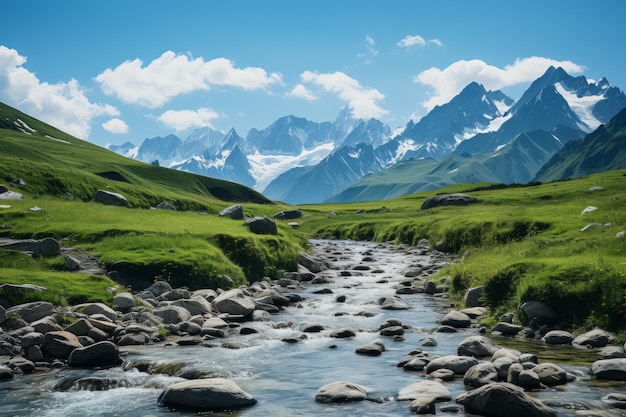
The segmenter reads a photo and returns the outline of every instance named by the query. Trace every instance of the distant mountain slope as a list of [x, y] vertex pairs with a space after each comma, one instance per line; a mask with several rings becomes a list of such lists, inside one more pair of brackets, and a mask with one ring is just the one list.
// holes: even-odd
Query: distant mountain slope
[[31, 192], [66, 198], [70, 195], [77, 199], [89, 201], [97, 189], [101, 188], [124, 194], [131, 203], [138, 206], [156, 205], [166, 199], [182, 208], [197, 209], [211, 205], [222, 206], [224, 201], [269, 204], [269, 200], [257, 192], [240, 184], [169, 169], [126, 158], [109, 150], [76, 138], [0, 102], [0, 181], [8, 182], [22, 177]]
[[626, 167], [626, 107], [605, 125], [601, 125], [598, 129], [588, 135], [581, 140], [569, 142], [548, 161], [537, 173], [535, 180], [544, 182], [585, 176], [595, 173]]

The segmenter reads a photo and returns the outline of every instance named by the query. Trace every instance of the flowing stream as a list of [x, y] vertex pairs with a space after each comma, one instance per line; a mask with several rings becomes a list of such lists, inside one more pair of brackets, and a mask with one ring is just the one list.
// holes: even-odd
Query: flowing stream
[[[157, 400], [164, 387], [184, 379], [162, 375], [152, 375], [135, 370], [123, 371], [122, 367], [96, 371], [67, 369], [19, 376], [0, 384], [0, 416], [190, 416], [201, 415], [274, 416], [317, 416], [327, 414], [342, 416], [410, 416], [409, 402], [395, 401], [399, 390], [427, 376], [422, 372], [407, 372], [396, 366], [402, 357], [419, 346], [419, 339], [432, 336], [437, 342], [437, 346], [421, 348], [431, 356], [456, 354], [457, 345], [468, 336], [476, 334], [476, 329], [467, 329], [452, 333], [436, 333], [437, 321], [450, 307], [448, 300], [421, 294], [401, 295], [411, 308], [407, 310], [383, 310], [376, 302], [377, 298], [395, 296], [394, 284], [407, 280], [403, 275], [408, 269], [427, 266], [437, 262], [431, 253], [419, 250], [365, 242], [311, 240], [313, 252], [331, 258], [333, 269], [324, 274], [332, 279], [328, 283], [307, 286], [298, 292], [304, 299], [299, 305], [287, 308], [267, 322], [248, 322], [243, 325], [257, 329], [259, 333], [232, 336], [215, 341], [215, 347], [165, 345], [128, 348], [125, 361], [147, 360], [158, 363], [182, 362], [185, 369], [207, 371], [231, 379], [259, 401], [255, 406], [230, 413], [198, 413], [174, 411], [157, 405]], [[556, 388], [548, 388], [532, 394], [541, 400], [569, 405], [559, 409], [559, 415], [574, 414], [577, 408], [607, 409], [600, 398], [609, 392], [626, 393], [623, 383], [598, 386], [587, 375], [588, 366], [560, 362], [560, 366], [579, 377], [578, 381]], [[370, 387], [378, 401], [365, 401], [351, 404], [331, 405], [316, 403], [316, 391], [325, 384], [343, 380]], [[63, 382], [83, 377], [94, 377], [114, 380], [114, 388], [102, 391], [62, 390]], [[437, 415], [465, 415], [462, 408], [455, 405], [454, 398], [466, 391], [461, 378], [445, 383], [454, 401], [437, 405]], [[397, 318], [408, 328], [402, 341], [380, 336], [378, 327], [388, 318]], [[387, 349], [380, 357], [356, 355], [355, 348], [373, 341], [381, 341]], [[282, 339], [302, 337], [301, 325], [314, 322], [321, 323], [325, 329], [318, 333], [309, 333], [297, 343], [285, 343]], [[330, 338], [330, 331], [346, 328], [356, 330], [356, 337], [347, 339]], [[516, 349], [533, 353], [538, 343], [528, 342]], [[238, 350], [220, 346], [228, 340], [246, 345]], [[564, 358], [572, 357], [573, 349], [560, 351]], [[335, 300], [340, 294], [346, 297], [344, 303]], [[359, 271], [353, 269], [356, 265], [368, 265]]]

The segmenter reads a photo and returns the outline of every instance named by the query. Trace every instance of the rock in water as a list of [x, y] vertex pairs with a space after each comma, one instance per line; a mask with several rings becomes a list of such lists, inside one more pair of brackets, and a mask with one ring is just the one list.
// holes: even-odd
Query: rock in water
[[252, 406], [258, 401], [240, 388], [237, 384], [230, 380], [223, 378], [212, 378], [210, 379], [194, 380], [177, 383], [166, 388], [161, 394], [158, 399], [158, 404], [162, 406], [166, 406], [174, 408], [187, 408], [199, 410], [229, 410]]
[[360, 385], [344, 381], [333, 382], [320, 388], [317, 392], [315, 399], [317, 402], [326, 403], [341, 403], [362, 401], [367, 399], [370, 389]]
[[556, 416], [555, 411], [526, 394], [523, 390], [509, 383], [491, 383], [461, 395], [456, 400], [456, 402], [462, 404], [468, 412], [483, 415], [487, 415], [497, 417], [552, 417]]

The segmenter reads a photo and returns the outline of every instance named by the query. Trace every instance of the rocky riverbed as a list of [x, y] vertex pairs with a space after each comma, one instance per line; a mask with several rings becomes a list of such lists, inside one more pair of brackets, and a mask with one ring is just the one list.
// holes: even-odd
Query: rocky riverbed
[[[432, 250], [426, 240], [414, 248], [363, 242], [311, 241], [312, 255], [301, 254], [299, 271], [242, 288], [224, 291], [173, 289], [162, 281], [141, 292], [117, 294], [111, 308], [98, 303], [61, 308], [43, 302], [0, 308], [0, 415], [65, 415], [136, 416], [232, 410], [241, 415], [354, 415], [471, 414], [502, 416], [553, 415], [626, 415], [626, 366], [623, 347], [616, 344], [612, 335], [600, 330], [576, 337], [565, 332], [522, 328], [510, 314], [493, 330], [479, 325], [482, 307], [459, 310], [448, 300], [446, 284], [434, 281], [431, 276], [454, 258]], [[550, 358], [582, 358], [575, 362]]]

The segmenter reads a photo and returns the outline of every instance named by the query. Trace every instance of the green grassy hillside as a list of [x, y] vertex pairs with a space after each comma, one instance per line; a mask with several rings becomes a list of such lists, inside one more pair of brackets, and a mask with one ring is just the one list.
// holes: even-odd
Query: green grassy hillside
[[[290, 206], [271, 203], [258, 193], [239, 185], [157, 167], [124, 158], [63, 133], [7, 107], [0, 108], [0, 180], [6, 184], [17, 177], [25, 179], [26, 187], [8, 187], [25, 195], [23, 200], [0, 200], [0, 237], [29, 238], [56, 237], [62, 244], [98, 254], [105, 265], [137, 281], [169, 280], [174, 286], [203, 287], [224, 286], [223, 274], [231, 277], [236, 285], [296, 268], [297, 254], [311, 237], [369, 240], [414, 245], [425, 237], [440, 249], [461, 255], [468, 251], [472, 255], [440, 272], [438, 279], [446, 276], [457, 302], [468, 287], [485, 286], [485, 302], [490, 308], [492, 320], [504, 311], [515, 311], [519, 304], [532, 299], [545, 302], [561, 313], [561, 324], [582, 329], [597, 325], [620, 333], [626, 339], [626, 238], [615, 236], [626, 229], [626, 169], [611, 171], [574, 180], [532, 185], [465, 184], [380, 202], [299, 206], [303, 213], [298, 230], [278, 221], [278, 236], [254, 236], [240, 221], [221, 218], [215, 213], [234, 202], [242, 202], [248, 215], [271, 215]], [[60, 272], [63, 259], [35, 259], [0, 250], [1, 282], [32, 283], [50, 288], [44, 296], [58, 303], [91, 300], [109, 301], [112, 296], [106, 289], [116, 283], [100, 277]], [[439, 192], [465, 192], [477, 198], [477, 203], [462, 207], [443, 207], [420, 211], [423, 201]], [[126, 195], [133, 208], [112, 207], [89, 202], [94, 191], [101, 188]], [[163, 200], [177, 205], [181, 211], [149, 210]], [[17, 118], [34, 131], [30, 135], [14, 129]], [[581, 215], [586, 206], [598, 207], [595, 211]], [[598, 224], [585, 232], [579, 231], [592, 222]], [[42, 211], [28, 210], [37, 205]]]

